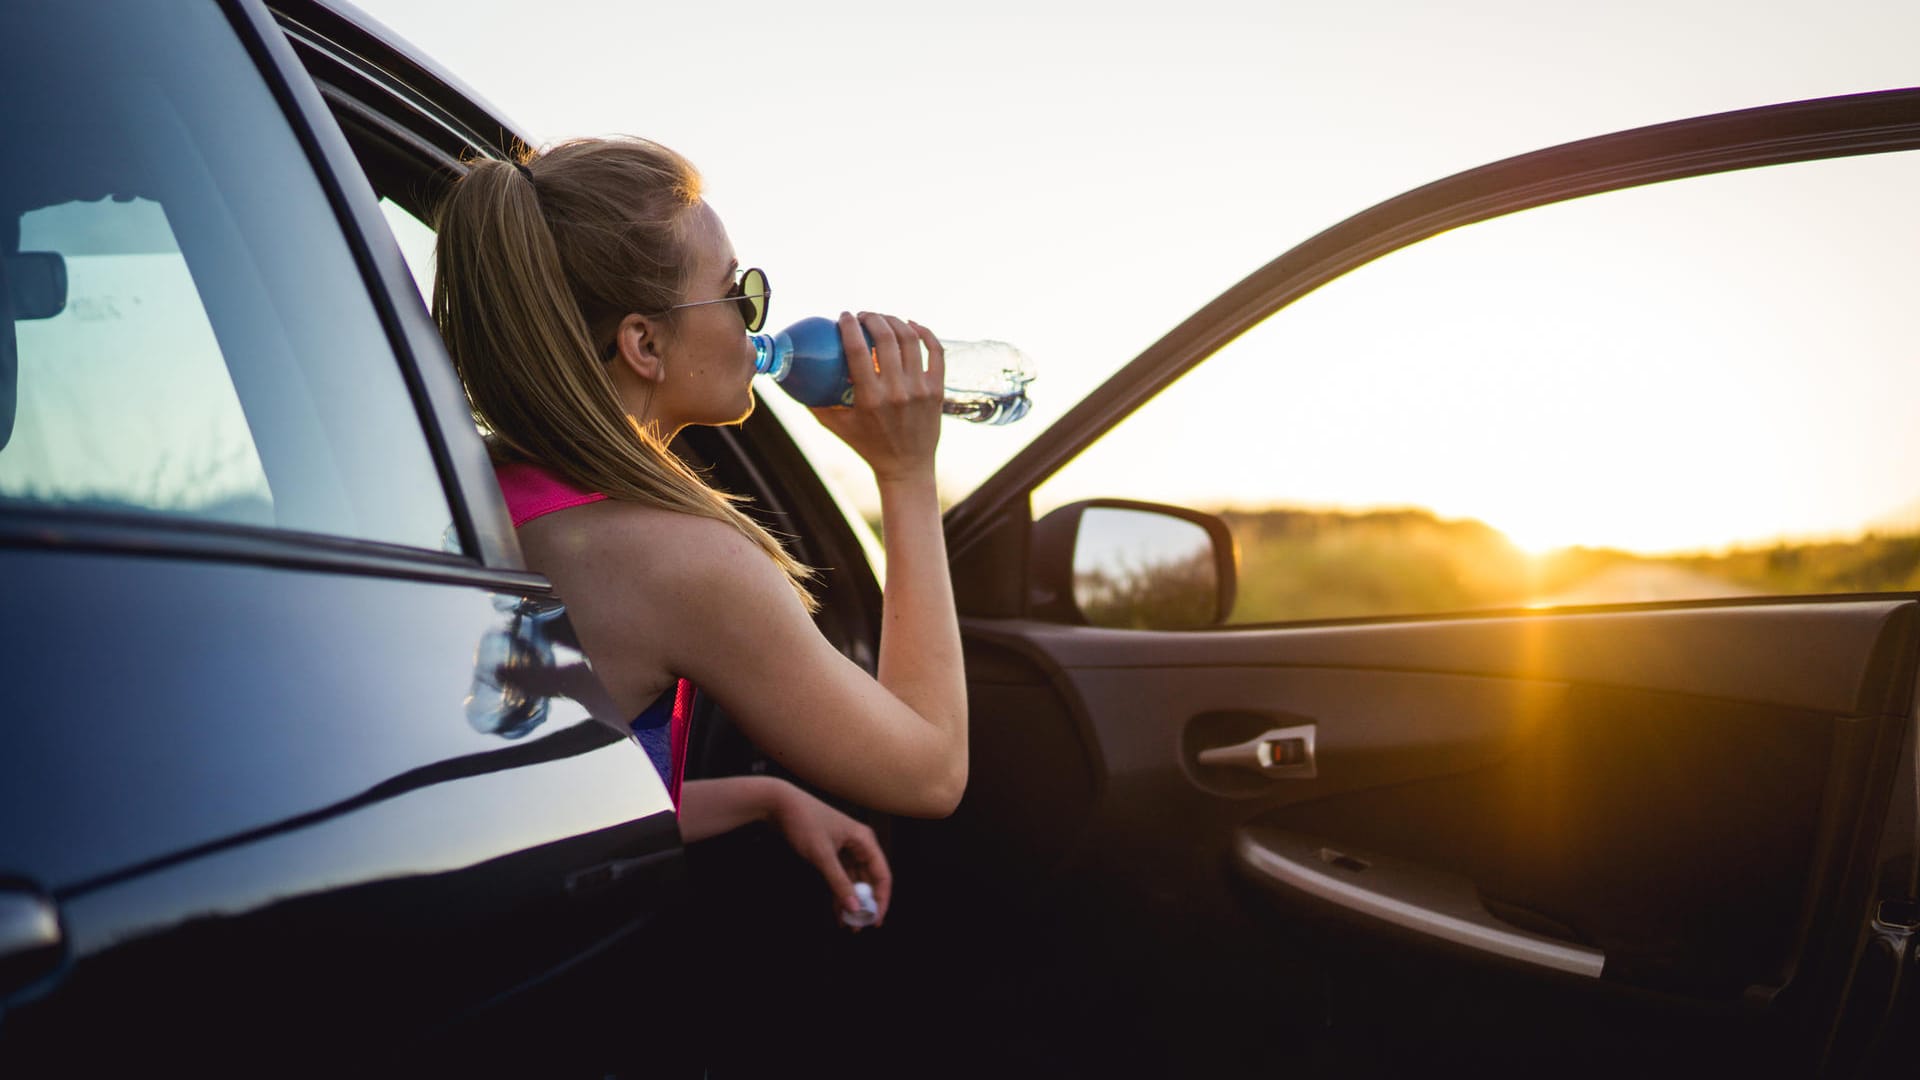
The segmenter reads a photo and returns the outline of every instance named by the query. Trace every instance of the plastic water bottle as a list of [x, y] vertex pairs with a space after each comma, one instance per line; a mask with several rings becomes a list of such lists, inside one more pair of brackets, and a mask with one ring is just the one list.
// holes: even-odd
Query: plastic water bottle
[[859, 911], [841, 911], [841, 923], [851, 928], [860, 928], [873, 925], [878, 917], [878, 908], [872, 887], [868, 882], [854, 882], [853, 886]]
[[[997, 341], [941, 341], [945, 358], [945, 395], [942, 412], [981, 424], [1004, 425], [1021, 419], [1031, 408], [1025, 387], [1037, 376], [1031, 363], [1016, 347]], [[792, 397], [809, 406], [851, 405], [854, 392], [837, 322], [822, 317], [808, 317], [775, 334], [758, 333], [751, 336], [756, 349], [756, 373], [768, 375]]]

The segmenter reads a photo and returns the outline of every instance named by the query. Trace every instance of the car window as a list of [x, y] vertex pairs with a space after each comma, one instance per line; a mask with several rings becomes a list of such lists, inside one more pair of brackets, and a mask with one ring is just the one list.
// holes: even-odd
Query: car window
[[1909, 152], [1779, 166], [1617, 191], [1519, 213], [1444, 234], [1363, 267], [1276, 313], [1189, 373], [1034, 492], [1035, 513], [1081, 498], [1118, 495], [1222, 512], [1242, 549], [1236, 623], [1718, 597], [1920, 589], [1920, 427], [1911, 418], [1920, 394], [1920, 212], [1920, 157]]
[[1, 320], [0, 503], [45, 509], [284, 529], [435, 549], [454, 544], [451, 513], [411, 395], [340, 226], [286, 118], [218, 7], [211, 2], [164, 5], [119, 0], [87, 5], [33, 4], [10, 7], [4, 19], [9, 61], [0, 67], [1, 122], [12, 155], [0, 183], [0, 271], [7, 278], [5, 320]]
[[434, 274], [434, 249], [437, 236], [431, 227], [393, 200], [383, 195], [379, 203], [381, 211], [393, 233], [424, 303], [431, 307]]

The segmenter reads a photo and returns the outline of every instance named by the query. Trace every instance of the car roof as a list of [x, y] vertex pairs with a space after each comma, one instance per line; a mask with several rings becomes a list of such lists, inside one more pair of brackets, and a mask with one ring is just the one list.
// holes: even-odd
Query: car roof
[[443, 114], [443, 119], [455, 121], [475, 143], [505, 153], [517, 144], [533, 145], [534, 139], [479, 93], [410, 42], [347, 0], [267, 0], [267, 5], [288, 34], [300, 42], [353, 63], [360, 71], [385, 83], [396, 94]]

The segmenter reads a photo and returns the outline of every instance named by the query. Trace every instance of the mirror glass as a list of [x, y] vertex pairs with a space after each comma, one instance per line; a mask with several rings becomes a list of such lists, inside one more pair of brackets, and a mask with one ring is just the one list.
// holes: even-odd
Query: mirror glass
[[1212, 536], [1197, 522], [1149, 511], [1093, 506], [1083, 512], [1076, 535], [1073, 562], [1073, 588], [1076, 605], [1089, 624], [1103, 627], [1141, 629], [1178, 629], [1214, 625], [1219, 615], [1217, 570]]

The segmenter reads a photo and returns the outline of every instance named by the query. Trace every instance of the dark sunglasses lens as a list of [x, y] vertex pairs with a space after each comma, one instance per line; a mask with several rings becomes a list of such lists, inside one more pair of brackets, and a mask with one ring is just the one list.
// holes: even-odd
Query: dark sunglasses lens
[[757, 332], [764, 326], [767, 313], [768, 290], [764, 273], [755, 267], [745, 272], [738, 287], [741, 293], [738, 302], [743, 319], [749, 332]]

